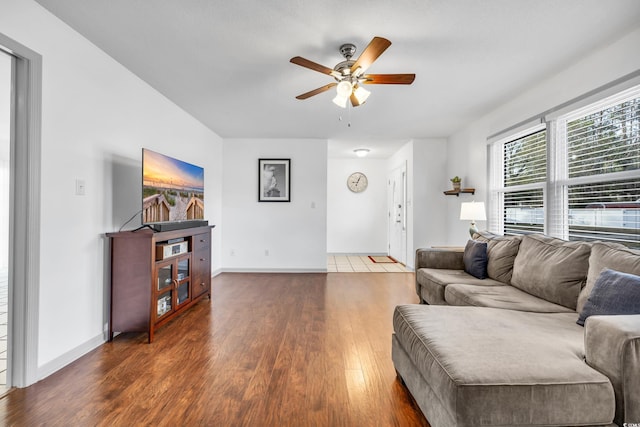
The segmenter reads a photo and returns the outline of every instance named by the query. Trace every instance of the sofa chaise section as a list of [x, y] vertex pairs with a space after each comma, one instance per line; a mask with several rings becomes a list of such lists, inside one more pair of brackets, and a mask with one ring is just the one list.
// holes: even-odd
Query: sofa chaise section
[[614, 417], [615, 400], [612, 385], [606, 376], [584, 363], [583, 328], [576, 324], [577, 313], [544, 314], [487, 308], [404, 305], [396, 308], [393, 319], [392, 358], [400, 377], [406, 383], [432, 427], [449, 426], [565, 426], [610, 425]]

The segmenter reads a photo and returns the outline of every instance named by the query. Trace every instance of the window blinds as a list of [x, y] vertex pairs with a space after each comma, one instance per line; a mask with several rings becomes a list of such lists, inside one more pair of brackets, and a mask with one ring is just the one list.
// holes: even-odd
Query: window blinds
[[606, 240], [620, 242], [632, 247], [640, 247], [640, 96], [604, 107], [579, 117], [568, 120], [558, 119], [566, 122], [566, 132], [565, 139], [567, 154], [565, 182], [568, 194], [568, 237], [572, 240]]
[[503, 144], [503, 180], [502, 203], [503, 228], [505, 234], [521, 234], [529, 232], [544, 232], [544, 184], [547, 178], [547, 171], [546, 128]]

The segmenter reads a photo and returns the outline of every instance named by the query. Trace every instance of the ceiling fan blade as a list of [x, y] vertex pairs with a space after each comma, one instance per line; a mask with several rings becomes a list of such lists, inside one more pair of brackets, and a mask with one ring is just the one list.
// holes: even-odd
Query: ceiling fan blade
[[352, 66], [351, 71], [352, 75], [359, 67], [361, 69], [359, 73], [363, 73], [391, 44], [389, 40], [379, 37], [374, 37], [372, 40]]
[[306, 59], [299, 56], [297, 56], [290, 59], [290, 62], [295, 64], [321, 73], [330, 75], [334, 70]]
[[300, 95], [296, 96], [296, 100], [297, 99], [303, 100], [308, 98], [326, 91], [337, 85], [337, 83], [331, 83], [326, 85], [308, 92]]
[[415, 78], [415, 74], [368, 74], [361, 77], [365, 79], [361, 82], [364, 84], [408, 84], [406, 85], [412, 84]]

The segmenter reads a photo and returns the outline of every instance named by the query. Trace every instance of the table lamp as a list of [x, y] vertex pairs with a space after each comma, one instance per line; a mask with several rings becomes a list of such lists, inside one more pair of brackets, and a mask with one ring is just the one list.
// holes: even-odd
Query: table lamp
[[460, 216], [460, 220], [469, 220], [471, 221], [469, 229], [469, 233], [473, 239], [473, 234], [478, 232], [475, 222], [477, 220], [485, 221], [486, 219], [485, 209], [484, 202], [461, 202]]

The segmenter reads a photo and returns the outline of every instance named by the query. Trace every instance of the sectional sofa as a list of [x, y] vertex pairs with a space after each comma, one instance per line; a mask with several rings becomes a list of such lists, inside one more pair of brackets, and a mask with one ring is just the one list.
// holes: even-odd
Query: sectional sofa
[[410, 392], [432, 426], [535, 426], [640, 425], [640, 313], [640, 301], [640, 253], [616, 244], [602, 243], [570, 242], [541, 235], [503, 237], [484, 232], [474, 236], [463, 252], [454, 250], [420, 249], [416, 252], [416, 288], [421, 304], [397, 306], [393, 316], [392, 359], [399, 377]]

